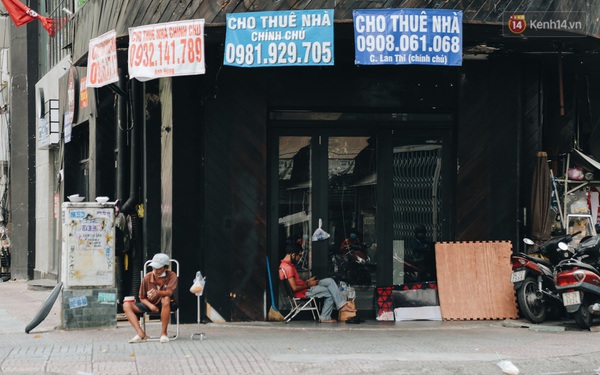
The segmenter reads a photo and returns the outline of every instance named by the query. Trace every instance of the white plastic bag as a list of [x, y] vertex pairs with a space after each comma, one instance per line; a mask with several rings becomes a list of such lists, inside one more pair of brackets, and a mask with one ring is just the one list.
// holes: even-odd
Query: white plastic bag
[[319, 225], [317, 229], [315, 231], [312, 236], [312, 241], [319, 241], [327, 239], [331, 236], [330, 235], [322, 229], [322, 221], [320, 217], [319, 220]]
[[197, 296], [201, 296], [203, 294], [205, 283], [205, 277], [203, 277], [200, 271], [198, 271], [194, 280], [192, 286], [189, 291]]
[[518, 375], [520, 372], [518, 368], [510, 361], [502, 360], [500, 360], [497, 364], [500, 368], [505, 374], [514, 375]]

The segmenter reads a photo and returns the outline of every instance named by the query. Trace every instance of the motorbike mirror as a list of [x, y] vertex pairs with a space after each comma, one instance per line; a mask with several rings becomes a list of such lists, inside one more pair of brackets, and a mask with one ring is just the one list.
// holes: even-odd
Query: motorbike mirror
[[528, 238], [524, 238], [523, 241], [525, 244], [530, 245], [534, 245], [534, 241], [532, 241], [532, 240]]
[[568, 250], [568, 246], [567, 244], [563, 242], [559, 242], [558, 245], [558, 247], [562, 250]]

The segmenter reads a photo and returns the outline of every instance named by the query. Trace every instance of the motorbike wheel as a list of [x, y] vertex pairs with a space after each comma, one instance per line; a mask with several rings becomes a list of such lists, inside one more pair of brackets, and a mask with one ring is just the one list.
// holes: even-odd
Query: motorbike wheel
[[573, 315], [574, 318], [578, 327], [582, 329], [588, 329], [592, 326], [593, 322], [593, 315], [590, 313], [588, 303], [583, 302], [578, 309]]
[[543, 299], [538, 297], [537, 293], [538, 289], [538, 283], [534, 278], [528, 277], [523, 282], [522, 286], [517, 291], [517, 299], [520, 310], [523, 316], [524, 317], [531, 322], [537, 324], [544, 322], [547, 316], [547, 309]]

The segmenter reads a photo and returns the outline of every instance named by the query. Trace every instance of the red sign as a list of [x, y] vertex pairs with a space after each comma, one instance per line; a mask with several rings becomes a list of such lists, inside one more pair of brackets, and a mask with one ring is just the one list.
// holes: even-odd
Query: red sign
[[85, 77], [81, 79], [80, 84], [80, 108], [86, 108], [88, 105], [88, 99], [87, 82], [86, 84], [87, 77]]
[[67, 110], [64, 115], [68, 115], [68, 121], [72, 123], [75, 121], [77, 114], [78, 106], [75, 105], [78, 103], [79, 88], [77, 87], [80, 83], [78, 76], [77, 68], [74, 66], [72, 66], [69, 71], [67, 83]]
[[89, 44], [88, 63], [87, 68], [88, 72], [87, 79], [87, 87], [101, 87], [110, 83], [118, 82], [118, 67], [116, 49], [116, 31], [112, 30], [96, 38], [90, 40]]

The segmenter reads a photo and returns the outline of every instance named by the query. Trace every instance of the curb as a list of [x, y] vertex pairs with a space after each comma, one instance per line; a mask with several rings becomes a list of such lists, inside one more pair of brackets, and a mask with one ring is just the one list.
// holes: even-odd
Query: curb
[[502, 324], [503, 327], [512, 328], [526, 328], [532, 331], [556, 332], [569, 331], [575, 331], [580, 330], [575, 324], [573, 320], [559, 321], [552, 321], [546, 322], [539, 324], [535, 324], [523, 319], [517, 320], [505, 320]]

